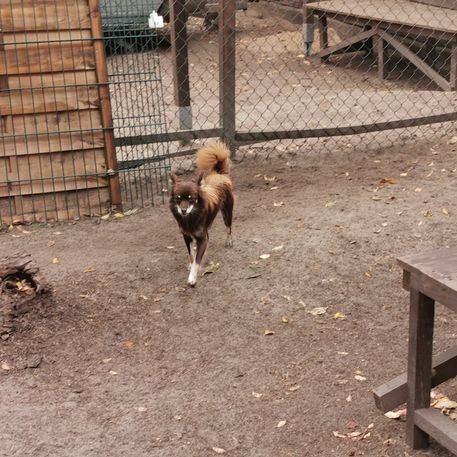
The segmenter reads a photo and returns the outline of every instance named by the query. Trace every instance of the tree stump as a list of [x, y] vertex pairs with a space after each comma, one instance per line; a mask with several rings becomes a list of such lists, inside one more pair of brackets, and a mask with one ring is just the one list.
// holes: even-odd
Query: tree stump
[[41, 303], [42, 300], [50, 291], [41, 277], [38, 269], [28, 254], [11, 260], [11, 258], [0, 259], [0, 338], [6, 340], [15, 328], [14, 319], [23, 314], [29, 312], [32, 308]]

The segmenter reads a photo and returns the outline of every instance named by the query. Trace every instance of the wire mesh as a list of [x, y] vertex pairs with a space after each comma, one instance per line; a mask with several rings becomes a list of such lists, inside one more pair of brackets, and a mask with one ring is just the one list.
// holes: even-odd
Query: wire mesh
[[[446, 135], [453, 129], [456, 117], [456, 58], [457, 8], [454, 3], [437, 0], [333, 0], [309, 1], [282, 0], [250, 2], [236, 8], [235, 130], [234, 141], [238, 148], [236, 158], [267, 156], [272, 153], [313, 153], [338, 148], [345, 150], [349, 148], [386, 148], [393, 144]], [[223, 128], [222, 137], [226, 134], [227, 124], [220, 124], [222, 95], [219, 89], [227, 76], [223, 73], [221, 82], [219, 71], [224, 62], [220, 60], [221, 38], [208, 24], [208, 11], [220, 11], [206, 2], [208, 9], [197, 17], [191, 14], [186, 22], [190, 105], [193, 130]], [[175, 111], [177, 102], [173, 97], [180, 88], [166, 94], [168, 129], [172, 131], [180, 128]], [[165, 87], [170, 87], [180, 81], [173, 79], [174, 50], [170, 49], [163, 54]], [[174, 162], [183, 169], [192, 168], [192, 160], [177, 158]], [[219, 3], [225, 8], [233, 6], [234, 0], [225, 0]]]
[[117, 146], [117, 156], [124, 210], [157, 202], [162, 202], [167, 188], [166, 172], [169, 168], [168, 147], [167, 142], [151, 143], [144, 143], [141, 138], [151, 134], [166, 134], [164, 95], [159, 51], [161, 46], [167, 46], [167, 34], [149, 26], [149, 15], [160, 7], [160, 2], [156, 3], [146, 0], [101, 0], [102, 20], [106, 47], [115, 137]]

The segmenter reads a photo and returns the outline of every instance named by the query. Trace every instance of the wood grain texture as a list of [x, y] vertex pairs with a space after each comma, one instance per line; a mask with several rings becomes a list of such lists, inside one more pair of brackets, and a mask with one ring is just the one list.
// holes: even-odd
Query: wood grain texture
[[342, 16], [357, 16], [372, 21], [383, 23], [390, 23], [404, 26], [419, 27], [425, 29], [443, 31], [453, 33], [457, 33], [457, 11], [455, 11], [434, 6], [412, 2], [407, 0], [329, 0], [328, 1], [309, 3], [306, 7], [312, 10], [338, 14]]

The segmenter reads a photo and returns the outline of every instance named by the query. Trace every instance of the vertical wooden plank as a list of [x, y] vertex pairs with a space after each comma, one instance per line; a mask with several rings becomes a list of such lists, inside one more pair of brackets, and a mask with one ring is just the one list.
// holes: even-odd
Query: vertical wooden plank
[[378, 76], [380, 80], [384, 80], [387, 75], [385, 57], [386, 59], [386, 44], [382, 37], [378, 35], [377, 40], [377, 47], [378, 69]]
[[423, 431], [414, 424], [414, 410], [424, 408], [430, 407], [430, 398], [432, 367], [432, 357], [434, 314], [434, 300], [422, 294], [416, 290], [411, 289], [410, 294], [409, 346], [408, 351], [408, 371], [407, 378], [408, 390], [406, 436], [408, 444], [415, 449], [428, 447], [429, 441], [429, 435]]
[[114, 210], [122, 210], [122, 205], [120, 185], [114, 139], [113, 123], [106, 58], [101, 20], [100, 7], [100, 0], [89, 0], [89, 6], [91, 22], [92, 35], [94, 39], [94, 46], [97, 78], [100, 102], [102, 121], [104, 132], [105, 148], [111, 198], [111, 204]]
[[450, 84], [451, 90], [457, 90], [457, 43], [453, 43], [452, 46], [451, 50], [450, 71]]
[[172, 49], [173, 67], [174, 95], [180, 130], [188, 130], [192, 129], [192, 118], [190, 94], [188, 48], [187, 23], [188, 16], [185, 7], [185, 0], [170, 0], [169, 4], [170, 8], [171, 41]]
[[219, 0], [219, 88], [220, 110], [220, 120], [223, 131], [223, 136], [222, 140], [226, 143], [230, 150], [232, 159], [235, 157], [235, 132], [236, 128], [235, 109], [235, 72], [236, 68], [235, 41], [236, 9], [236, 0]]
[[[328, 40], [328, 24], [327, 17], [325, 13], [321, 13], [323, 14], [319, 14], [318, 19], [319, 36], [320, 42], [320, 50], [324, 50], [324, 49], [328, 48], [329, 41]], [[329, 59], [328, 55], [323, 57], [319, 59], [322, 61], [325, 61]]]

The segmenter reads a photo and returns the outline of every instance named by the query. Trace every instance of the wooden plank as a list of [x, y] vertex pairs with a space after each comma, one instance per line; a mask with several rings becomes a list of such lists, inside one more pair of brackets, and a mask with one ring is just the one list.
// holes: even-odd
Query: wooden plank
[[87, 110], [54, 112], [38, 114], [7, 116], [4, 119], [4, 134], [23, 134], [32, 135], [40, 133], [52, 133], [100, 129], [102, 128], [101, 117], [98, 109], [91, 109]]
[[407, 47], [385, 31], [380, 31], [379, 36], [390, 45], [393, 47], [412, 63], [421, 71], [427, 76], [431, 79], [440, 87], [444, 90], [451, 90], [450, 83], [443, 78], [440, 74], [427, 64], [421, 59], [413, 52]]
[[[68, 151], [60, 153], [46, 154], [32, 154], [15, 157], [8, 157], [0, 160], [0, 184], [4, 184], [8, 182], [26, 182], [27, 180], [46, 179], [65, 177], [83, 176], [87, 174], [96, 174], [103, 175], [106, 171], [106, 165], [103, 149], [91, 149], [93, 150], [72, 151]], [[2, 160], [7, 162], [2, 166]]]
[[[373, 37], [376, 33], [376, 29], [370, 29], [372, 30], [363, 31], [343, 40], [337, 44], [333, 46], [322, 49], [315, 55], [318, 57], [324, 57], [351, 47], [351, 45], [362, 42], [366, 41], [368, 38]], [[366, 51], [366, 49], [361, 46], [359, 51]]]
[[19, 91], [9, 91], [0, 93], [0, 116], [28, 114], [38, 113], [71, 111], [78, 110], [85, 110], [98, 107], [99, 99], [98, 88], [93, 86], [81, 87], [66, 88], [25, 90]]
[[[325, 13], [323, 14], [319, 14], [318, 17], [318, 27], [319, 31], [320, 47], [321, 52], [322, 52], [328, 48], [329, 41], [328, 40], [328, 23], [326, 14]], [[326, 60], [324, 55], [321, 60]]]
[[415, 420], [414, 411], [423, 408], [428, 408], [430, 405], [430, 399], [432, 364], [433, 331], [434, 323], [434, 300], [411, 288], [410, 295], [409, 343], [408, 346], [408, 373], [407, 377], [408, 391], [407, 408], [406, 439], [409, 445], [415, 449], [428, 447], [429, 441], [428, 434], [415, 425]]
[[35, 195], [51, 193], [56, 193], [77, 190], [104, 187], [108, 186], [108, 180], [104, 177], [89, 176], [85, 177], [73, 177], [50, 179], [16, 183], [0, 183], [0, 198], [6, 197], [28, 195]]
[[91, 27], [93, 38], [95, 39], [94, 44], [97, 80], [98, 84], [100, 105], [104, 137], [106, 162], [108, 170], [110, 174], [109, 184], [111, 197], [111, 204], [114, 209], [122, 210], [122, 202], [116, 152], [114, 141], [113, 121], [110, 95], [108, 74], [105, 51], [105, 43], [103, 39], [103, 34], [100, 9], [100, 0], [89, 0], [89, 4], [91, 21]]
[[422, 5], [406, 0], [381, 0], [374, 2], [371, 0], [328, 0], [326, 1], [307, 4], [308, 8], [312, 9], [315, 14], [324, 13], [329, 14], [328, 18], [332, 17], [336, 14], [343, 19], [346, 17], [358, 17], [369, 21], [373, 21], [374, 26], [382, 24], [394, 24], [405, 28], [409, 27], [420, 28], [433, 32], [439, 31], [453, 34], [457, 33], [457, 11], [426, 5]]
[[235, 96], [236, 74], [236, 37], [235, 33], [236, 17], [236, 0], [219, 0], [219, 79], [219, 111], [220, 123], [223, 130], [222, 140], [226, 143], [230, 150], [232, 160], [235, 156], [235, 141], [236, 119]]
[[[399, 406], [407, 401], [407, 373], [403, 373], [390, 381], [374, 389], [373, 393], [376, 405], [383, 413], [390, 411]], [[432, 367], [432, 375], [431, 386], [435, 387], [444, 382], [456, 376], [457, 376], [457, 346], [448, 350], [433, 358]]]
[[456, 424], [438, 410], [433, 408], [425, 408], [414, 411], [414, 419], [418, 427], [426, 433], [431, 436], [439, 443], [454, 454], [457, 454], [457, 424]]
[[60, 73], [56, 72], [35, 74], [31, 75], [9, 75], [8, 78], [9, 88], [12, 90], [19, 89], [38, 88], [42, 89], [43, 88], [84, 85], [96, 85], [97, 83], [96, 74], [94, 70], [85, 71], [85, 70]]
[[409, 0], [418, 3], [427, 4], [425, 5], [435, 6], [443, 8], [449, 8], [447, 9], [457, 10], [457, 1], [455, 0]]
[[450, 86], [452, 90], [457, 90], [457, 44], [453, 43], [451, 51], [450, 70]]
[[0, 222], [5, 223], [10, 223], [21, 220], [25, 222], [38, 222], [54, 220], [66, 220], [81, 216], [99, 215], [107, 212], [109, 207], [109, 195], [108, 188], [101, 188], [99, 189], [89, 189], [85, 190], [64, 192], [57, 194], [44, 194], [36, 196], [20, 196], [0, 199]]
[[67, 71], [88, 70], [95, 69], [95, 63], [94, 50], [90, 42], [82, 42], [84, 45], [69, 43], [60, 44], [54, 43], [46, 45], [34, 45], [25, 47], [13, 48], [9, 47], [0, 53], [0, 74], [6, 74], [10, 75], [19, 74], [43, 73]]
[[58, 1], [36, 0], [38, 1], [10, 2], [12, 1], [3, 2], [0, 6], [0, 20], [1, 27], [4, 32], [27, 31], [41, 30], [43, 31], [81, 29], [85, 29], [90, 28], [90, 21], [87, 1], [72, 0]]
[[66, 42], [76, 44], [80, 46], [90, 42], [92, 35], [90, 29], [84, 29], [80, 30], [44, 31], [20, 32], [8, 33], [4, 33], [4, 43], [8, 49], [14, 47], [14, 48], [27, 47], [46, 44], [46, 46], [59, 42], [64, 43]]
[[0, 138], [0, 156], [7, 156], [26, 155], [30, 153], [39, 154], [46, 154], [55, 152], [88, 149], [104, 147], [104, 132], [94, 132], [88, 131], [89, 132], [55, 134], [47, 135], [48, 134], [39, 135], [11, 137]]

